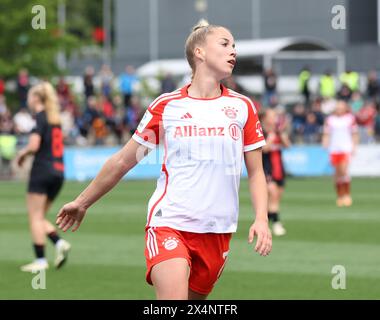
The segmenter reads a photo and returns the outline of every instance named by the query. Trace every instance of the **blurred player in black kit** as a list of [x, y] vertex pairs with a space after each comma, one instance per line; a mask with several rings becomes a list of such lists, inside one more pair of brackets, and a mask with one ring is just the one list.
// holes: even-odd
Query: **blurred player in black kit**
[[66, 261], [68, 252], [70, 249], [70, 244], [58, 236], [56, 229], [45, 217], [48, 210], [64, 184], [64, 174], [63, 153], [64, 147], [61, 127], [60, 108], [56, 92], [52, 85], [46, 81], [33, 86], [28, 93], [28, 106], [35, 115], [36, 125], [31, 134], [27, 146], [18, 152], [17, 163], [21, 167], [28, 155], [34, 155], [34, 158], [28, 185], [27, 198], [27, 205], [31, 234], [36, 258], [32, 263], [22, 266], [21, 270], [27, 272], [33, 272], [48, 269], [49, 265], [45, 256], [45, 250], [46, 234], [54, 244], [56, 249], [56, 255], [54, 264], [56, 268], [60, 268]]
[[278, 118], [275, 110], [271, 109], [266, 109], [261, 115], [261, 121], [263, 128], [263, 132], [267, 143], [263, 148], [263, 164], [268, 186], [268, 216], [269, 220], [272, 224], [272, 233], [277, 236], [282, 236], [286, 234], [286, 231], [280, 220], [280, 204], [285, 184], [285, 172], [282, 157], [282, 148], [290, 147], [290, 141], [287, 134], [282, 125], [279, 125]]

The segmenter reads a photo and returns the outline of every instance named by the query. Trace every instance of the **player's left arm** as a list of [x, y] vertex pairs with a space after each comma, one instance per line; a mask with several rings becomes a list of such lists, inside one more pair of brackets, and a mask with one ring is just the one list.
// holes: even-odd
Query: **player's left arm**
[[41, 136], [37, 133], [32, 133], [29, 138], [28, 144], [22, 149], [19, 152], [16, 159], [16, 163], [21, 167], [25, 160], [28, 155], [34, 154], [39, 150], [41, 142]]
[[358, 126], [355, 119], [353, 120], [352, 131], [352, 141], [353, 145], [352, 154], [353, 156], [356, 152], [357, 146], [360, 142], [360, 138], [358, 130]]
[[262, 149], [258, 148], [244, 153], [245, 162], [248, 174], [249, 187], [252, 203], [254, 207], [256, 215], [254, 223], [250, 227], [248, 239], [249, 243], [252, 243], [255, 236], [257, 236], [257, 240], [255, 249], [260, 255], [265, 256], [269, 254], [272, 248], [272, 236], [268, 224], [268, 198], [267, 185], [263, 169], [262, 158]]
[[359, 133], [356, 131], [352, 133], [353, 148], [352, 152], [353, 156], [356, 152], [357, 146], [358, 145], [360, 140]]
[[288, 135], [285, 131], [281, 132], [279, 134], [283, 147], [287, 148], [291, 146], [291, 142]]

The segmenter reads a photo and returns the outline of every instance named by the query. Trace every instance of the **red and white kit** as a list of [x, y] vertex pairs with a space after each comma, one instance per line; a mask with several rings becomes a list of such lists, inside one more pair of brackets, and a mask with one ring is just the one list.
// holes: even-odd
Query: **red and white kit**
[[329, 144], [328, 149], [330, 154], [330, 158], [333, 165], [336, 165], [343, 161], [348, 161], [350, 155], [353, 150], [353, 143], [352, 134], [358, 130], [355, 118], [350, 112], [342, 116], [333, 115], [327, 116], [325, 127], [325, 133], [329, 134]]
[[225, 233], [236, 232], [237, 226], [239, 204], [238, 192], [242, 167], [243, 153], [264, 146], [265, 142], [255, 106], [250, 99], [222, 86], [222, 93], [220, 97], [209, 99], [199, 99], [188, 96], [187, 85], [181, 89], [158, 97], [149, 107], [133, 137], [139, 143], [153, 149], [158, 143], [163, 142], [165, 154], [161, 172], [156, 189], [149, 202], [148, 209], [147, 226], [165, 226], [180, 230], [199, 233]]
[[173, 258], [185, 258], [190, 266], [189, 287], [194, 291], [203, 294], [208, 294], [219, 277], [227, 260], [231, 233], [236, 231], [239, 207], [238, 193], [244, 152], [264, 146], [265, 142], [255, 106], [250, 99], [222, 86], [222, 96], [212, 99], [198, 99], [188, 96], [187, 89], [189, 86], [159, 97], [150, 105], [132, 138], [146, 147], [153, 148], [161, 142], [164, 146], [164, 160], [156, 189], [149, 201], [145, 240], [146, 244], [145, 252], [147, 267], [146, 279], [148, 283], [153, 284], [150, 276], [153, 266], [160, 262]]

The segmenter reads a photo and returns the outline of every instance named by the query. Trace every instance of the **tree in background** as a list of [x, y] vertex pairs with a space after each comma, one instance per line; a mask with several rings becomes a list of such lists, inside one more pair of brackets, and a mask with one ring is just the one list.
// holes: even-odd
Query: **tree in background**
[[[23, 68], [28, 69], [30, 74], [40, 77], [47, 77], [61, 73], [58, 69], [56, 61], [57, 53], [63, 50], [68, 58], [72, 50], [81, 46], [94, 43], [93, 34], [95, 28], [101, 26], [102, 8], [102, 0], [97, 0], [93, 1], [87, 0], [82, 1], [66, 0], [66, 25], [65, 30], [61, 30], [57, 21], [57, 7], [59, 2], [64, 0], [40, 0], [37, 2], [33, 0], [13, 1], [15, 0], [1, 0], [0, 5], [0, 77], [6, 79], [15, 78], [19, 70]], [[32, 26], [32, 21], [36, 14], [31, 12], [34, 5], [40, 5], [44, 7], [46, 11], [46, 28], [34, 30]]]

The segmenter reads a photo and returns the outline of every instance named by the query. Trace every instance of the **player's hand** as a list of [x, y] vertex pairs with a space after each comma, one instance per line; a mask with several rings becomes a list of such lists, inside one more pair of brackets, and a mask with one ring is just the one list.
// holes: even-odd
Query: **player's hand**
[[22, 166], [26, 158], [26, 153], [21, 150], [17, 155], [16, 160], [17, 165], [20, 167]]
[[72, 232], [74, 232], [79, 228], [84, 217], [86, 213], [86, 209], [80, 206], [77, 202], [73, 201], [73, 202], [68, 203], [61, 208], [57, 216], [56, 223], [58, 226], [58, 228], [65, 232], [69, 229], [75, 224], [76, 225], [72, 228]]
[[262, 256], [266, 256], [271, 252], [272, 246], [272, 237], [271, 232], [268, 225], [268, 221], [264, 220], [256, 220], [251, 226], [249, 230], [248, 242], [253, 244], [254, 237], [257, 236], [256, 246], [255, 247], [255, 251], [259, 253]]
[[267, 137], [266, 140], [267, 143], [269, 144], [273, 144], [275, 141], [276, 137], [276, 133], [272, 132], [270, 132]]

